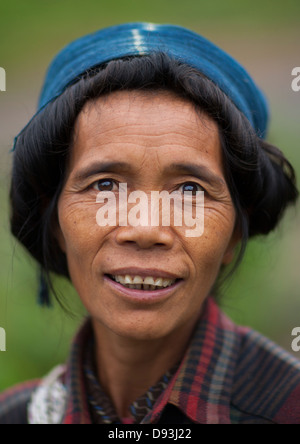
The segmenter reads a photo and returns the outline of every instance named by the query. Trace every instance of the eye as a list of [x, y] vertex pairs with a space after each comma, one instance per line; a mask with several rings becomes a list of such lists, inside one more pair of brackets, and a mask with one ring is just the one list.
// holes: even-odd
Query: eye
[[113, 191], [115, 186], [116, 188], [117, 186], [117, 185], [115, 181], [111, 179], [103, 179], [99, 180], [94, 183], [93, 182], [92, 188], [100, 192], [103, 191]]
[[199, 185], [199, 184], [192, 182], [187, 182], [183, 184], [179, 187], [179, 191], [180, 189], [182, 193], [189, 192], [196, 196], [196, 192], [199, 191], [204, 191], [204, 188]]

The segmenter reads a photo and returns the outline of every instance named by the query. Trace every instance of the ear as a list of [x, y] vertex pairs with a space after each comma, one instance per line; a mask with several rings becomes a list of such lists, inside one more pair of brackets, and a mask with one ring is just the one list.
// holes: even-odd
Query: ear
[[225, 252], [222, 260], [222, 264], [225, 265], [229, 265], [233, 260], [235, 256], [236, 248], [242, 238], [242, 236], [240, 228], [236, 226], [234, 229], [232, 236]]

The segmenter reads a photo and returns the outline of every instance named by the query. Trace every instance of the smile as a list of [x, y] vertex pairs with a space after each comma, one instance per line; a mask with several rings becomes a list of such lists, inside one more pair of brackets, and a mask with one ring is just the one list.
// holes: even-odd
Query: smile
[[117, 297], [135, 304], [150, 304], [162, 302], [175, 294], [185, 281], [184, 279], [174, 276], [169, 275], [165, 271], [161, 277], [160, 273], [156, 270], [152, 274], [150, 270], [136, 270], [128, 271], [119, 270], [113, 273], [104, 275], [104, 280]]
[[148, 291], [155, 291], [169, 287], [173, 285], [179, 279], [169, 279], [161, 277], [156, 277], [148, 276], [144, 278], [138, 275], [131, 276], [127, 274], [125, 275], [108, 275], [110, 279], [118, 283], [127, 288]]

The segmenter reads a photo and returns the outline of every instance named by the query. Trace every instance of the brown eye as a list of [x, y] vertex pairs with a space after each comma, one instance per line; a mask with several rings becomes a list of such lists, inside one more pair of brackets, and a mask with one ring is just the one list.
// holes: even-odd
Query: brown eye
[[193, 194], [191, 195], [196, 195], [196, 192], [199, 191], [204, 191], [203, 186], [202, 188], [199, 184], [192, 182], [187, 182], [180, 186], [182, 193], [189, 192]]
[[113, 191], [113, 190], [116, 185], [114, 181], [110, 179], [103, 179], [98, 181], [93, 184], [93, 188], [100, 192], [103, 191]]

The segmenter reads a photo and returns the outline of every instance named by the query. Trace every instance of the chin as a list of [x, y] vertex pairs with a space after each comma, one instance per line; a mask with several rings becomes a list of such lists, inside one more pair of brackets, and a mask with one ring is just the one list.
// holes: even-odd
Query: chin
[[134, 314], [133, 316], [129, 316], [125, 319], [124, 317], [116, 322], [111, 322], [105, 327], [107, 328], [118, 336], [128, 339], [140, 341], [151, 341], [158, 340], [169, 335], [173, 330], [174, 326], [165, 319], [160, 318], [158, 315], [151, 313], [153, 314], [149, 315], [148, 312], [145, 316], [138, 314]]

